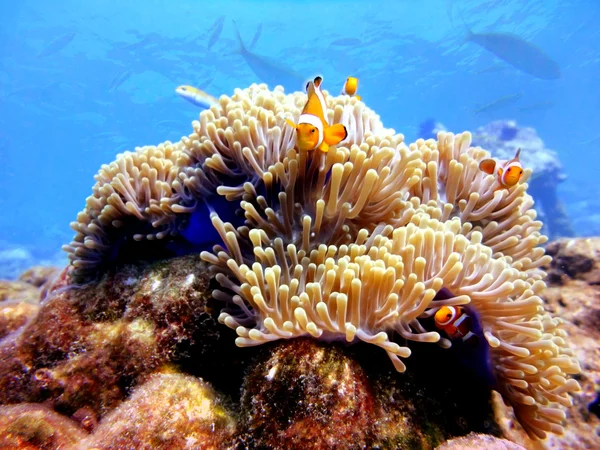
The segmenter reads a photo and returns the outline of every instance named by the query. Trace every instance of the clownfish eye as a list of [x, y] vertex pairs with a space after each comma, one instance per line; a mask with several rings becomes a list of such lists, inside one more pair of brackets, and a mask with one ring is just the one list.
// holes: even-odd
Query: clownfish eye
[[449, 312], [446, 316], [446, 319], [450, 319], [452, 316], [451, 312], [450, 314]]
[[311, 129], [311, 133], [313, 133], [317, 130], [314, 128], [313, 128]]

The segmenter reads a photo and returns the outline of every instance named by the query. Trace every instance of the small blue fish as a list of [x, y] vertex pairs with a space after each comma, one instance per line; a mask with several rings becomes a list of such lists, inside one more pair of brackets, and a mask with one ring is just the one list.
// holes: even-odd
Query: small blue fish
[[248, 47], [249, 49], [253, 49], [253, 48], [256, 44], [261, 34], [262, 28], [262, 23], [260, 23], [251, 42]]
[[58, 52], [67, 46], [76, 36], [76, 32], [70, 32], [63, 35], [49, 43], [37, 56], [39, 58], [48, 56]]
[[112, 80], [110, 84], [108, 89], [109, 91], [113, 91], [117, 89], [130, 78], [133, 73], [131, 70], [127, 70], [115, 76]]
[[215, 43], [216, 43], [220, 36], [223, 29], [224, 22], [225, 16], [220, 16], [215, 22], [212, 26], [211, 29], [212, 31], [209, 37], [208, 45], [207, 47], [209, 51]]
[[235, 21], [233, 21], [239, 46], [238, 52], [244, 59], [250, 68], [258, 78], [258, 81], [266, 83], [272, 88], [278, 85], [282, 85], [287, 92], [293, 92], [306, 85], [306, 78], [291, 68], [287, 67], [277, 60], [260, 55], [251, 51], [245, 46], [243, 42]]
[[192, 86], [183, 85], [176, 88], [176, 93], [180, 96], [193, 104], [202, 108], [203, 109], [209, 109], [213, 106], [219, 105], [218, 100], [214, 97]]

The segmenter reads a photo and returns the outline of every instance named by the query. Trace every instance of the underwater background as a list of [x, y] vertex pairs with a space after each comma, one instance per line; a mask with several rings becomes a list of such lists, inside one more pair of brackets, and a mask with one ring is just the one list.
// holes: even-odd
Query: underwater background
[[[515, 0], [290, 1], [182, 1], [153, 0], [120, 2], [98, 0], [49, 2], [27, 0], [0, 3], [0, 188], [0, 278], [11, 278], [36, 262], [67, 263], [60, 247], [74, 236], [69, 224], [83, 207], [99, 167], [124, 151], [169, 140], [174, 142], [191, 132], [191, 123], [202, 109], [175, 94], [178, 85], [192, 85], [217, 98], [256, 82], [266, 82], [272, 89], [276, 79], [287, 91], [304, 89], [303, 81], [321, 73], [327, 81], [327, 89], [336, 95], [348, 75], [360, 79], [359, 94], [387, 126], [405, 135], [408, 143], [421, 136], [422, 124], [438, 122], [451, 132], [476, 129], [497, 120], [515, 120], [519, 127], [532, 127], [548, 149], [555, 151], [566, 177], [557, 187], [558, 197], [565, 207], [574, 236], [600, 235], [598, 168], [600, 164], [600, 31], [596, 25], [600, 14], [600, 6], [596, 0], [519, 1]], [[559, 73], [545, 77], [543, 67], [533, 75], [519, 68], [518, 46], [506, 62], [477, 42], [470, 33], [514, 35], [558, 64]], [[241, 55], [236, 24], [247, 52]]]

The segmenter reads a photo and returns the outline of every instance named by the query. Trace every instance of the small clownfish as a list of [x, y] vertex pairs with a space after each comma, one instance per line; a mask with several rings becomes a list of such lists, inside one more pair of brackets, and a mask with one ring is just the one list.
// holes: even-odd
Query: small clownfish
[[341, 94], [346, 95], [353, 96], [357, 98], [357, 100], [362, 101], [361, 96], [357, 95], [355, 95], [357, 91], [358, 87], [358, 82], [359, 82], [358, 78], [354, 77], [348, 77], [343, 87]]
[[473, 331], [473, 321], [470, 315], [467, 314], [461, 306], [442, 306], [436, 313], [434, 317], [436, 327], [441, 330], [443, 330], [451, 340], [461, 339], [465, 343], [476, 345], [480, 339]]
[[[523, 168], [520, 162], [519, 157], [521, 149], [519, 148], [516, 153], [515, 157], [501, 165], [497, 170], [497, 180], [500, 186], [495, 190], [508, 189], [516, 185], [521, 180], [523, 172]], [[496, 160], [489, 158], [491, 159], [486, 159], [480, 162], [479, 169], [488, 174], [494, 174], [496, 167]]]
[[204, 109], [210, 109], [211, 106], [214, 106], [219, 104], [217, 99], [210, 95], [192, 86], [183, 85], [176, 88], [176, 93], [183, 98], [195, 105], [200, 107]]
[[306, 87], [308, 95], [308, 99], [297, 124], [285, 119], [288, 124], [296, 130], [297, 136], [297, 145], [300, 151], [308, 151], [318, 149], [326, 153], [331, 145], [336, 145], [345, 139], [348, 135], [346, 127], [341, 124], [337, 124], [330, 126], [325, 117], [327, 109], [324, 97], [321, 89], [322, 77], [317, 76], [313, 81], [309, 81]]

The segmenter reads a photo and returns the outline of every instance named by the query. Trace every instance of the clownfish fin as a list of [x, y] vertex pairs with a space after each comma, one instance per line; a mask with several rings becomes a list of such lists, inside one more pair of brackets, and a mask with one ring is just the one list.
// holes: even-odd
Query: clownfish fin
[[496, 165], [496, 161], [493, 159], [485, 159], [481, 161], [479, 165], [479, 169], [488, 174], [493, 174]]
[[324, 129], [324, 138], [323, 142], [329, 145], [336, 145], [342, 141], [347, 138], [348, 134], [347, 130], [345, 126], [341, 124], [335, 124], [335, 125], [328, 127]]
[[355, 96], [358, 101], [362, 101], [362, 100], [361, 96], [357, 95]]
[[500, 178], [502, 177], [504, 172], [503, 168], [499, 168], [497, 173]]
[[521, 148], [518, 148], [517, 152], [516, 153], [514, 159], [513, 157], [513, 161], [519, 161], [520, 151], [521, 153]]
[[320, 86], [323, 80], [323, 78], [319, 76], [316, 76], [313, 81], [314, 85], [318, 88], [320, 88]]
[[324, 141], [316, 148], [319, 150], [325, 153], [327, 153], [329, 150], [329, 145]]
[[288, 119], [286, 117], [285, 121], [288, 125], [295, 129], [299, 126]]

